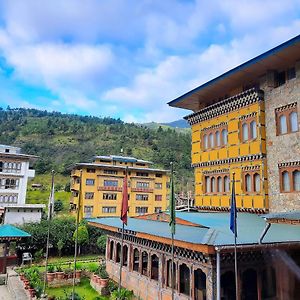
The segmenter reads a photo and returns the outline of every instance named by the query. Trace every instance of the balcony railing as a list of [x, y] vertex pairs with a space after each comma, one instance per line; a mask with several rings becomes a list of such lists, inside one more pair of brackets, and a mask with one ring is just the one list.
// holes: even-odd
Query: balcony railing
[[122, 191], [122, 187], [110, 186], [99, 186], [98, 189], [98, 191], [120, 191], [120, 192]]
[[131, 188], [131, 191], [134, 192], [142, 192], [149, 193], [153, 193], [153, 189], [151, 188]]

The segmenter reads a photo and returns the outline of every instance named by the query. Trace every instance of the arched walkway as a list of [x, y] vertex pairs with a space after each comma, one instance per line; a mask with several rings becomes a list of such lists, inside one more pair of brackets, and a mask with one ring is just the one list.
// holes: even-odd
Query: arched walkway
[[194, 271], [194, 283], [195, 281], [194, 290], [195, 300], [206, 300], [206, 274], [199, 269], [198, 269]]
[[234, 272], [230, 271], [228, 271], [221, 275], [221, 299], [224, 300], [234, 300], [236, 299], [235, 294], [235, 277]]
[[242, 295], [241, 299], [244, 300], [254, 300], [258, 299], [257, 282], [257, 272], [253, 269], [248, 269], [242, 273]]

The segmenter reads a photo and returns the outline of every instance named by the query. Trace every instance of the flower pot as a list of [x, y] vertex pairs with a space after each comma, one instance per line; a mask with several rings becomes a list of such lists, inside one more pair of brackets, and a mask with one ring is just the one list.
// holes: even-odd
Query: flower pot
[[100, 278], [100, 282], [98, 283], [100, 283], [100, 287], [104, 287], [103, 288], [108, 286], [109, 279], [104, 279]]
[[80, 279], [81, 275], [82, 270], [81, 272], [81, 270], [76, 270], [75, 274], [75, 278], [78, 279]]
[[100, 281], [101, 279], [99, 275], [96, 275], [96, 281], [94, 281], [98, 284], [100, 284]]
[[47, 273], [47, 280], [48, 282], [52, 282], [53, 281], [55, 277], [55, 273]]
[[35, 295], [36, 294], [35, 289], [31, 289], [33, 288], [27, 290], [29, 291], [31, 297], [33, 298]]
[[56, 278], [59, 280], [63, 280], [65, 276], [65, 273], [63, 272], [56, 272]]
[[24, 274], [20, 274], [20, 280], [23, 281], [25, 280], [25, 278]]
[[97, 281], [97, 277], [99, 277], [95, 274], [93, 274], [92, 279], [92, 281], [96, 283]]

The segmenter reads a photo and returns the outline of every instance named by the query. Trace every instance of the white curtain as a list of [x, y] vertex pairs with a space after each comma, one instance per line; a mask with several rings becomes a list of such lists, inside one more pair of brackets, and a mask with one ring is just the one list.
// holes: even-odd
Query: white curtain
[[282, 174], [282, 179], [283, 191], [287, 192], [290, 191], [290, 182], [289, 173], [286, 171], [285, 170]]
[[297, 170], [293, 172], [293, 179], [294, 187], [294, 191], [300, 191], [300, 171]]
[[252, 121], [250, 124], [250, 129], [251, 137], [252, 139], [256, 139], [257, 135], [257, 130], [256, 121]]
[[284, 134], [287, 133], [287, 122], [286, 117], [287, 116], [283, 115], [279, 117], [280, 129], [280, 134]]
[[297, 114], [296, 112], [292, 112], [289, 116], [290, 120], [291, 132], [295, 132], [298, 131], [298, 121]]

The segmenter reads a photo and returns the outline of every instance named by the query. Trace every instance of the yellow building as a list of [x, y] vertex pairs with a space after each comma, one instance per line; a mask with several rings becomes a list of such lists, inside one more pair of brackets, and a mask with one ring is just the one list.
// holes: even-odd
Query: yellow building
[[71, 183], [72, 196], [71, 201], [71, 209], [75, 210], [78, 204], [80, 189], [80, 177], [81, 179], [81, 192], [80, 213], [81, 217], [111, 217], [120, 216], [121, 209], [123, 180], [127, 169], [128, 179], [129, 209], [128, 216], [133, 216], [166, 210], [168, 204], [169, 182], [168, 170], [150, 168], [151, 162], [137, 159], [132, 157], [116, 156], [95, 156], [93, 163], [79, 163], [74, 165], [71, 175], [72, 178]]

